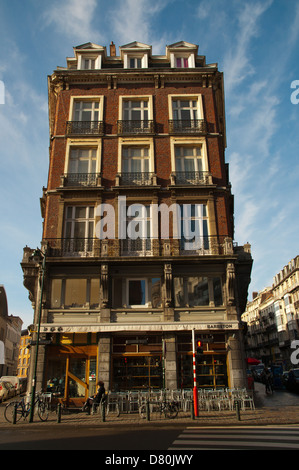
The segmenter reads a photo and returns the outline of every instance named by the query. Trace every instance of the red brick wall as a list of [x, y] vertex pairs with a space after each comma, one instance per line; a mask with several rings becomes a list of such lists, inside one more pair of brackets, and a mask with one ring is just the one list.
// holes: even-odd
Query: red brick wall
[[[102, 141], [102, 184], [107, 187], [114, 187], [117, 170], [118, 146], [117, 128], [119, 96], [124, 95], [153, 95], [154, 122], [158, 133], [167, 135], [154, 135], [155, 171], [160, 185], [166, 187], [170, 182], [171, 165], [170, 154], [170, 137], [167, 133], [169, 116], [168, 109], [168, 94], [201, 94], [203, 99], [204, 118], [207, 122], [209, 131], [215, 133], [218, 129], [215, 101], [212, 88], [204, 88], [194, 84], [166, 84], [164, 88], [156, 88], [154, 83], [134, 85], [130, 84], [124, 85], [120, 83], [116, 89], [108, 89], [107, 85], [74, 86], [67, 90], [61, 91], [57, 100], [56, 117], [53, 140], [51, 144], [49, 172], [48, 190], [54, 190], [60, 186], [61, 176], [64, 172], [66, 152], [66, 137], [56, 137], [65, 136], [66, 128], [66, 123], [69, 119], [70, 96], [83, 96], [92, 95], [104, 97], [104, 120], [107, 134], [114, 134], [114, 136], [103, 136]], [[213, 176], [213, 183], [222, 186], [226, 185], [225, 165], [222, 138], [218, 136], [207, 136], [207, 149], [209, 169]], [[59, 196], [48, 195], [44, 233], [44, 237], [60, 237], [61, 234], [56, 233], [59, 201]], [[227, 234], [231, 232], [229, 219], [230, 219], [228, 200], [222, 195], [215, 198], [215, 204], [218, 230], [220, 234]]]

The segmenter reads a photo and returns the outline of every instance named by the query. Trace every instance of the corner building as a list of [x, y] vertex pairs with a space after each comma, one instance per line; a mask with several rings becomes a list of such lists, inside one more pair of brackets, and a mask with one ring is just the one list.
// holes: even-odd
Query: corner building
[[[37, 385], [57, 390], [65, 400], [77, 402], [94, 392], [96, 380], [103, 380], [109, 390], [130, 390], [165, 387], [171, 389], [193, 387], [192, 356], [192, 329], [199, 337], [210, 340], [204, 343], [204, 354], [197, 367], [197, 387], [246, 387], [242, 332], [240, 318], [245, 309], [252, 262], [249, 245], [237, 246], [234, 240], [233, 198], [225, 158], [226, 141], [223, 76], [215, 64], [207, 64], [204, 56], [198, 55], [198, 46], [183, 41], [166, 47], [165, 56], [153, 56], [151, 46], [135, 42], [120, 47], [118, 56], [113, 42], [108, 55], [105, 47], [89, 43], [74, 47], [74, 57], [67, 59], [67, 67], [58, 67], [48, 79], [50, 140], [49, 178], [41, 200], [43, 223], [41, 249], [45, 254], [45, 287], [42, 293], [41, 316], [41, 344], [39, 348]], [[35, 310], [34, 323], [39, 320], [41, 265], [31, 259], [32, 249], [25, 247], [22, 264], [24, 282]]]

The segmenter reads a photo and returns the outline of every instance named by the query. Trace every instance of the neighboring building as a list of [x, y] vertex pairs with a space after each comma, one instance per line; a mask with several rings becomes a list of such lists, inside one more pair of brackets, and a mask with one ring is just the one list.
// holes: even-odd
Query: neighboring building
[[258, 293], [254, 293], [252, 301], [247, 304], [246, 310], [242, 316], [242, 320], [247, 323], [246, 346], [246, 351], [247, 357], [254, 357], [260, 360], [267, 365], [275, 363], [280, 363], [287, 369], [292, 367], [290, 358], [293, 351], [292, 342], [299, 339], [299, 255], [288, 263], [279, 273], [274, 276], [272, 288], [269, 287]]
[[7, 298], [4, 286], [0, 284], [0, 376], [15, 376], [17, 371], [18, 357], [18, 349], [21, 333], [22, 321], [19, 317], [8, 314], [8, 309]]
[[[43, 223], [42, 251], [46, 253], [44, 285], [41, 316], [41, 345], [39, 349], [37, 386], [46, 385], [60, 391], [65, 398], [83, 399], [93, 392], [97, 378], [104, 380], [107, 388], [116, 390], [131, 389], [193, 387], [191, 330], [205, 338], [212, 334], [214, 340], [204, 345], [205, 353], [197, 372], [198, 387], [241, 387], [247, 384], [240, 317], [245, 309], [252, 262], [249, 244], [238, 247], [234, 240], [234, 205], [225, 157], [226, 140], [223, 77], [216, 64], [207, 64], [204, 56], [198, 54], [198, 46], [182, 41], [167, 47], [164, 56], [153, 56], [151, 46], [136, 42], [120, 47], [119, 57], [112, 42], [108, 56], [105, 47], [89, 43], [74, 48], [74, 58], [67, 58], [67, 67], [59, 67], [48, 79], [50, 138], [50, 161], [48, 183], [41, 200]], [[39, 317], [41, 266], [32, 259], [33, 250], [26, 246], [22, 263], [25, 283], [35, 310], [35, 325]]]
[[279, 347], [277, 330], [274, 312], [274, 300], [272, 290], [269, 287], [258, 293], [253, 293], [253, 300], [247, 304], [246, 311], [242, 316], [242, 320], [247, 323], [247, 327], [245, 347], [247, 356], [259, 359], [263, 363], [268, 365], [277, 362], [279, 362], [281, 357]]
[[31, 337], [27, 329], [26, 330], [22, 330], [19, 348], [18, 368], [17, 375], [18, 377], [23, 379], [27, 379], [28, 377], [29, 368], [30, 360], [30, 345]]

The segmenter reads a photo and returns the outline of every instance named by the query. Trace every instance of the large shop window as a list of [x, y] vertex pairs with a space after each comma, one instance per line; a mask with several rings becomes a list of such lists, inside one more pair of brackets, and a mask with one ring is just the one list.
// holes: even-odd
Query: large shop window
[[99, 306], [100, 298], [100, 280], [97, 278], [66, 278], [62, 279], [58, 278], [56, 279], [52, 279], [51, 284], [51, 308], [74, 308], [83, 307], [96, 308]]
[[203, 276], [190, 277], [174, 277], [174, 285], [175, 307], [186, 307], [209, 306], [209, 305], [220, 306], [223, 304], [221, 280], [219, 277], [211, 278]]
[[[196, 380], [198, 388], [212, 388], [214, 389], [226, 387], [228, 386], [226, 355], [211, 354], [204, 356], [196, 366]], [[179, 387], [184, 388], [189, 388], [193, 387], [193, 359], [191, 355], [179, 354], [178, 359], [178, 377]]]
[[[228, 386], [228, 377], [226, 356], [225, 335], [216, 333], [213, 335], [213, 339], [208, 345], [204, 343], [204, 355], [199, 358], [196, 362], [196, 380], [198, 388], [210, 388], [214, 389], [226, 387]], [[179, 335], [177, 342], [177, 361], [178, 383], [178, 388], [192, 388], [194, 384], [193, 373], [193, 357], [192, 350], [191, 335]]]
[[111, 380], [111, 388], [116, 391], [129, 390], [143, 390], [151, 388], [162, 388], [163, 384], [162, 344], [162, 335], [132, 335], [130, 336], [116, 336], [113, 338]]

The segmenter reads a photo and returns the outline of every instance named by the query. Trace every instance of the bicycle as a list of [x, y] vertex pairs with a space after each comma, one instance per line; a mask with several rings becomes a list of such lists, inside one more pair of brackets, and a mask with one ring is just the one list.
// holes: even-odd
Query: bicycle
[[[15, 401], [11, 402], [5, 407], [4, 416], [6, 420], [10, 423], [14, 423], [14, 416], [18, 422], [23, 416], [24, 420], [29, 416], [31, 408], [31, 403], [29, 402], [26, 403], [24, 397], [19, 401]], [[41, 421], [47, 421], [49, 413], [49, 410], [47, 404], [42, 397], [42, 392], [37, 392], [34, 404], [34, 408], [37, 404], [37, 413]]]
[[145, 403], [139, 406], [139, 414], [141, 418], [146, 418], [147, 416], [147, 406], [150, 405], [154, 406], [160, 413], [160, 417], [164, 412], [165, 418], [172, 419], [174, 419], [178, 415], [179, 409], [178, 403], [174, 401], [168, 401], [164, 399], [163, 401], [159, 402], [150, 402], [147, 404]]

